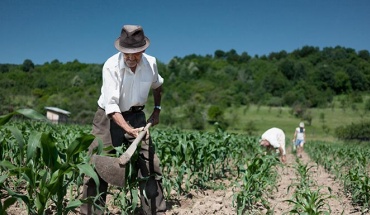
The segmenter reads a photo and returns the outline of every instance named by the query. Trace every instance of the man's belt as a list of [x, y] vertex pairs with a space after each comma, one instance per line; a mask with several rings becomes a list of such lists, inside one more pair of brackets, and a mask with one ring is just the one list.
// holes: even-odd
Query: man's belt
[[141, 106], [135, 106], [129, 107], [131, 108], [127, 111], [132, 112], [139, 112], [143, 110], [145, 106], [145, 105]]

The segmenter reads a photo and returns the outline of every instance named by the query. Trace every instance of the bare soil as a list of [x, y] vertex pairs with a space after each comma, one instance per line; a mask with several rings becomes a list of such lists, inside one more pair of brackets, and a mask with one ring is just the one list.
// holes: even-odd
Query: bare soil
[[[167, 215], [208, 215], [212, 214], [225, 215], [230, 215], [237, 214], [237, 210], [232, 204], [234, 192], [232, 186], [230, 186], [225, 190], [210, 190], [200, 191], [194, 190], [185, 196], [175, 197], [167, 202], [168, 208]], [[345, 196], [340, 182], [335, 181], [335, 176], [329, 174], [321, 167], [312, 162], [307, 154], [303, 153], [302, 162], [310, 166], [314, 166], [311, 170], [311, 178], [316, 181], [318, 186], [330, 187], [335, 198], [329, 198], [327, 202], [332, 210], [331, 214], [359, 215], [362, 214], [359, 209], [351, 205], [350, 197]], [[287, 153], [287, 162], [282, 168], [278, 168], [281, 177], [279, 178], [278, 185], [278, 190], [269, 197], [270, 206], [273, 208], [274, 214], [279, 215], [289, 212], [293, 206], [284, 200], [292, 198], [293, 188], [288, 193], [288, 188], [298, 177], [294, 166], [296, 163], [296, 156], [291, 153]], [[6, 211], [8, 215], [23, 215], [27, 214], [26, 211], [22, 205], [16, 204]], [[119, 209], [110, 207], [111, 214], [121, 214]], [[254, 214], [266, 214], [267, 210], [262, 207]], [[327, 189], [322, 189], [322, 192], [327, 192]], [[230, 181], [223, 182], [230, 185]], [[75, 214], [79, 214], [78, 210]]]
[[[331, 214], [342, 214], [346, 215], [351, 214], [362, 214], [359, 210], [359, 208], [354, 207], [351, 203], [350, 197], [346, 196], [344, 192], [342, 184], [338, 181], [335, 180], [335, 176], [326, 172], [323, 167], [316, 165], [316, 163], [312, 162], [307, 154], [303, 153], [301, 160], [303, 164], [308, 164], [308, 167], [314, 166], [310, 170], [310, 174], [311, 180], [313, 180], [317, 183], [317, 187], [322, 187], [321, 192], [325, 194], [329, 194], [328, 187], [332, 189], [331, 194], [335, 197], [326, 200], [331, 210]], [[297, 172], [294, 166], [296, 163], [296, 155], [289, 153], [291, 154], [287, 154], [287, 163], [283, 168], [279, 168], [281, 179], [278, 184], [278, 191], [269, 198], [270, 205], [274, 208], [274, 214], [280, 215], [289, 211], [292, 209], [292, 205], [285, 201], [284, 200], [290, 199], [294, 191], [292, 188], [288, 189], [291, 184], [295, 182], [298, 177]]]

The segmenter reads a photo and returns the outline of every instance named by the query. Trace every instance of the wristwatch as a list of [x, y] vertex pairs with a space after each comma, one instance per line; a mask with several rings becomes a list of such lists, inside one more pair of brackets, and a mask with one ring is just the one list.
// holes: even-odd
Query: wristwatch
[[161, 106], [154, 106], [154, 110], [155, 109], [161, 110]]

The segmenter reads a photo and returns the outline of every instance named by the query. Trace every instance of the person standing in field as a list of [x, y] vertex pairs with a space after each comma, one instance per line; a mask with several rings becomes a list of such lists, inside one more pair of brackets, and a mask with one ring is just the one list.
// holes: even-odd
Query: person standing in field
[[280, 158], [281, 162], [285, 163], [286, 161], [285, 139], [285, 134], [282, 129], [274, 127], [269, 129], [263, 133], [260, 140], [259, 141], [261, 146], [265, 147], [269, 150], [271, 150], [278, 149], [280, 156]]
[[[144, 53], [150, 44], [150, 40], [145, 36], [143, 28], [137, 25], [123, 25], [120, 36], [114, 43], [115, 47], [119, 52], [110, 57], [105, 63], [102, 70], [102, 77], [103, 81], [101, 89], [101, 94], [98, 102], [98, 107], [93, 120], [93, 128], [92, 133], [97, 137], [90, 146], [89, 153], [92, 154], [94, 150], [98, 145], [98, 138], [102, 140], [104, 146], [110, 146], [117, 147], [132, 142], [147, 123], [151, 122], [153, 126], [159, 123], [159, 117], [161, 109], [161, 99], [163, 79], [158, 72], [156, 58]], [[140, 193], [142, 212], [145, 214], [153, 214], [161, 215], [166, 213], [166, 204], [163, 193], [162, 182], [162, 175], [159, 158], [157, 156], [150, 135], [149, 138], [141, 143], [138, 157], [134, 164], [135, 164], [138, 170], [137, 175], [139, 182]], [[83, 198], [99, 196], [95, 203], [104, 208], [105, 206], [108, 184], [104, 180], [100, 178], [99, 193], [93, 179], [85, 176], [83, 192]], [[143, 112], [150, 90], [152, 90], [154, 98], [154, 105], [152, 113], [148, 120]], [[104, 214], [104, 211], [95, 208], [93, 204], [84, 203], [80, 209], [80, 214]]]
[[301, 158], [302, 156], [303, 148], [305, 141], [305, 131], [304, 124], [305, 123], [301, 122], [299, 123], [299, 127], [296, 127], [293, 139], [293, 142], [296, 148], [297, 152], [297, 156]]

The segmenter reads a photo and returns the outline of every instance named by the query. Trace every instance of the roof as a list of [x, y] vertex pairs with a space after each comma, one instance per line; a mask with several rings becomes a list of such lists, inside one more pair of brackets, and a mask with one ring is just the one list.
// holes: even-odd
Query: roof
[[67, 115], [72, 114], [70, 112], [56, 107], [45, 107], [46, 110], [55, 111], [53, 112], [61, 113]]

